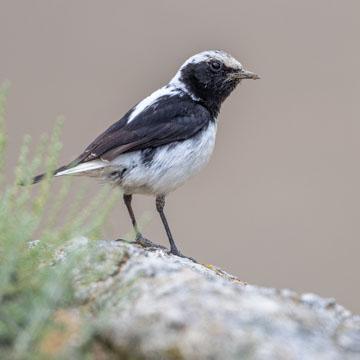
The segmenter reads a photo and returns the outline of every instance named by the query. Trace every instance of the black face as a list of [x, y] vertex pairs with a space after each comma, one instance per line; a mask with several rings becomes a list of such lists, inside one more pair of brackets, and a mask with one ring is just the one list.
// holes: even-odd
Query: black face
[[181, 79], [189, 90], [197, 97], [209, 105], [213, 105], [217, 104], [220, 108], [221, 103], [226, 99], [239, 83], [240, 79], [232, 76], [230, 76], [241, 69], [236, 69], [227, 67], [220, 61], [216, 59], [210, 59], [197, 63], [190, 63], [181, 70]]

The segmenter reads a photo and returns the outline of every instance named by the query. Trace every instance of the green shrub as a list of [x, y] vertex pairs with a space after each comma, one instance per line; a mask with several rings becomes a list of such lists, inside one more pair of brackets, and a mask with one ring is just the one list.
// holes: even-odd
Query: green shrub
[[[85, 348], [89, 332], [78, 334], [76, 343], [58, 352], [57, 344], [61, 339], [62, 331], [72, 325], [67, 325], [66, 314], [70, 314], [74, 299], [71, 270], [80, 259], [82, 250], [67, 254], [66, 261], [59, 260], [62, 250], [69, 241], [79, 236], [85, 236], [90, 239], [99, 238], [102, 226], [110, 209], [118, 198], [119, 192], [110, 197], [106, 196], [112, 189], [106, 187], [87, 204], [83, 193], [76, 199], [72, 199], [68, 215], [62, 224], [57, 224], [63, 202], [69, 191], [71, 178], [67, 177], [63, 180], [60, 190], [55, 194], [51, 191], [52, 173], [55, 168], [57, 157], [61, 148], [59, 137], [62, 120], [58, 119], [53, 135], [48, 142], [44, 136], [37, 148], [35, 157], [29, 160], [30, 137], [26, 136], [21, 150], [13, 184], [8, 184], [4, 174], [5, 162], [6, 138], [4, 125], [5, 103], [8, 85], [3, 84], [0, 96], [0, 358], [4, 360], [9, 359], [40, 359], [55, 358], [74, 359], [89, 358]], [[39, 185], [31, 186], [31, 179], [44, 163], [47, 176]], [[92, 216], [95, 208], [96, 216]]]

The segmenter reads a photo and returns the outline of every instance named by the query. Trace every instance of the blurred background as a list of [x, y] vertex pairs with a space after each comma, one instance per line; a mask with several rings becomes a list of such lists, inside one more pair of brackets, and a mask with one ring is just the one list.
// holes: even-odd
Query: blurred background
[[[7, 166], [10, 178], [17, 159], [24, 134], [30, 134], [36, 144], [42, 133], [51, 133], [57, 115], [65, 116], [62, 139], [64, 145], [58, 165], [71, 161], [98, 135], [141, 99], [169, 81], [183, 62], [193, 54], [210, 49], [222, 49], [233, 55], [249, 70], [261, 75], [261, 81], [244, 81], [224, 104], [220, 115], [216, 148], [209, 165], [196, 177], [168, 197], [166, 211], [176, 242], [182, 252], [204, 263], [217, 265], [250, 283], [305, 292], [315, 292], [326, 297], [333, 297], [354, 312], [360, 312], [359, 265], [360, 243], [360, 171], [359, 167], [360, 101], [359, 1], [318, 0], [198, 1], [109, 1], [80, 0], [76, 1], [44, 0], [20, 1], [0, 0], [0, 81], [11, 80], [6, 117], [9, 140]], [[135, 196], [134, 205], [138, 218], [147, 212], [151, 217], [143, 232], [151, 240], [169, 246], [152, 198]], [[113, 211], [105, 239], [120, 238], [132, 229], [124, 205], [120, 202]], [[91, 195], [101, 187], [94, 179], [74, 178], [72, 193], [87, 185]]]

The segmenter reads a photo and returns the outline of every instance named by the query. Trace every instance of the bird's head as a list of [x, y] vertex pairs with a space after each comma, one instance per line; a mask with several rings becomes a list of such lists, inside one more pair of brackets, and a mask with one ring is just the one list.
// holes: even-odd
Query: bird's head
[[259, 79], [259, 76], [251, 72], [244, 70], [240, 62], [230, 55], [220, 50], [214, 50], [212, 51], [205, 51], [191, 57], [183, 64], [171, 82], [176, 86], [183, 87], [195, 97], [207, 102], [215, 102], [220, 105], [230, 94], [241, 81], [243, 79]]

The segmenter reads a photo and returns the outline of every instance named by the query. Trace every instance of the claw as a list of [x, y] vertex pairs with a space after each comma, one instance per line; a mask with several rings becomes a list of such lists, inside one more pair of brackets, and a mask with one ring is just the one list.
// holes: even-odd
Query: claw
[[195, 259], [194, 258], [183, 255], [180, 251], [176, 249], [173, 249], [168, 252], [168, 253], [182, 258], [185, 258], [195, 263], [197, 263], [199, 262]]
[[165, 249], [167, 248], [161, 245], [156, 244], [149, 240], [145, 238], [140, 234], [136, 237], [136, 238], [134, 242], [133, 243], [140, 245], [143, 247], [147, 248], [158, 249]]
[[136, 238], [134, 242], [136, 244], [138, 244], [144, 247], [153, 247], [155, 244], [149, 240], [145, 238], [140, 234], [136, 237]]

